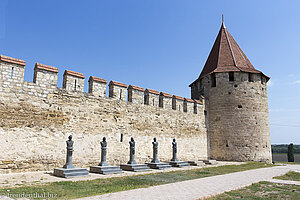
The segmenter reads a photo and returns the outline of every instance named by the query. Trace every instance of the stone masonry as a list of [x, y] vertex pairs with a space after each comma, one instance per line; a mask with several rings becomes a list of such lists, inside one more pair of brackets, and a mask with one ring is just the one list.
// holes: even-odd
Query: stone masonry
[[168, 94], [169, 93], [160, 92], [159, 101], [159, 107], [163, 108], [172, 109], [172, 95]]
[[109, 97], [116, 99], [122, 100], [126, 101], [127, 99], [127, 86], [126, 84], [115, 81], [110, 81], [109, 86]]
[[[50, 170], [56, 167], [61, 167], [65, 162], [65, 139], [71, 134], [73, 135], [74, 145], [73, 164], [79, 167], [87, 167], [91, 165], [97, 165], [99, 161], [101, 148], [100, 143], [103, 137], [107, 138], [108, 143], [107, 162], [112, 165], [118, 165], [128, 161], [128, 142], [132, 136], [136, 141], [136, 161], [140, 163], [150, 162], [152, 157], [152, 140], [155, 136], [160, 142], [159, 157], [161, 161], [169, 161], [172, 156], [172, 139], [176, 138], [178, 145], [178, 158], [184, 160], [207, 159], [207, 139], [203, 109], [203, 105], [199, 105], [197, 109], [202, 111], [197, 114], [184, 112], [172, 109], [172, 103], [169, 107], [163, 108], [158, 107], [158, 95], [151, 90], [149, 105], [140, 102], [148, 98], [141, 94], [136, 95], [140, 101], [126, 101], [127, 88], [123, 85], [118, 87], [110, 87], [110, 92], [123, 99], [104, 96], [104, 91], [105, 82], [97, 81], [97, 78], [90, 78], [89, 87], [89, 93], [82, 92], [84, 75], [76, 72], [65, 71], [63, 88], [56, 87], [57, 74], [55, 68], [44, 65], [35, 71], [36, 83], [24, 82], [23, 77], [25, 62], [15, 59], [4, 59], [1, 55], [0, 68], [0, 144], [0, 153], [0, 173], [43, 170]], [[11, 77], [9, 74], [13, 66], [15, 74]], [[100, 87], [95, 87], [95, 82], [100, 83]], [[119, 89], [124, 90], [120, 96]], [[75, 91], [75, 79], [77, 88]]]
[[145, 90], [144, 99], [144, 104], [146, 105], [150, 105], [158, 107], [159, 105], [159, 95], [160, 93], [158, 91], [146, 88], [148, 89]]
[[34, 83], [38, 84], [42, 86], [46, 86], [46, 84], [51, 85], [52, 85], [56, 86], [57, 82], [57, 79], [58, 69], [55, 67], [50, 66], [41, 64], [40, 63], [36, 63], [34, 70], [34, 74], [33, 83]]
[[128, 90], [128, 101], [131, 102], [139, 104], [144, 104], [144, 89], [140, 87], [132, 85], [129, 85]]
[[194, 113], [194, 109], [195, 103], [194, 105], [194, 100], [188, 98], [184, 98], [184, 112], [189, 112]]
[[222, 24], [219, 33], [202, 71], [197, 79], [190, 85], [192, 98], [201, 100], [203, 95], [205, 98], [205, 110], [206, 122], [208, 133], [208, 157], [218, 160], [241, 161], [253, 161], [272, 162], [269, 120], [267, 88], [267, 82], [270, 78], [260, 71], [254, 68], [254, 67], [233, 38], [223, 23]]
[[180, 111], [183, 111], [184, 107], [184, 98], [179, 96], [173, 95], [172, 100], [172, 109]]
[[72, 91], [83, 92], [84, 90], [84, 80], [85, 78], [83, 74], [81, 73], [68, 70], [65, 70], [63, 77], [63, 88], [67, 90], [68, 91]]
[[[216, 87], [211, 87], [209, 79], [209, 76], [203, 78], [203, 87], [208, 89], [204, 91], [204, 95], [209, 98], [208, 102], [209, 116], [208, 118], [209, 124], [208, 132], [210, 140], [210, 153], [215, 159], [222, 160], [236, 160], [240, 161], [249, 160], [253, 160], [266, 161], [267, 158], [269, 163], [271, 159], [271, 149], [269, 129], [268, 110], [268, 103], [266, 87], [266, 83], [261, 83], [261, 75], [257, 74], [254, 74], [254, 82], [248, 82], [248, 73], [239, 72], [235, 72], [235, 82], [229, 82], [228, 73], [216, 73]], [[221, 151], [221, 149], [226, 149], [226, 151]], [[227, 85], [223, 83], [227, 81]]]
[[99, 97], [105, 97], [106, 95], [106, 87], [107, 81], [104, 79], [92, 76], [89, 79], [89, 93], [92, 93], [94, 96]]

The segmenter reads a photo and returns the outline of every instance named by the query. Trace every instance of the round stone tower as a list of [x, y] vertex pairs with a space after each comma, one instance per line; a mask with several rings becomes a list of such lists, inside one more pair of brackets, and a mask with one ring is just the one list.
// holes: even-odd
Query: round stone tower
[[215, 42], [199, 78], [190, 84], [192, 99], [199, 99], [204, 95], [206, 102], [206, 109], [205, 113], [207, 120], [207, 124], [209, 152], [209, 158], [218, 160], [239, 161], [255, 161], [272, 162], [271, 150], [268, 108], [267, 85], [269, 78], [260, 71], [256, 70], [228, 31], [223, 22]]

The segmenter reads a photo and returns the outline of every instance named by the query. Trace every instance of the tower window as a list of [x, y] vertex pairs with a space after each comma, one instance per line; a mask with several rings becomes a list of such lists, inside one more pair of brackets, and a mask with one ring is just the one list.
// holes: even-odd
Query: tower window
[[11, 74], [11, 80], [13, 78], [14, 68], [15, 67], [12, 67]]
[[252, 73], [248, 73], [248, 80], [249, 82], [253, 82], [254, 81], [253, 78], [253, 74]]
[[75, 92], [76, 90], [77, 84], [77, 80], [75, 78], [74, 87]]
[[122, 88], [120, 91], [120, 99], [122, 99]]
[[216, 87], [216, 77], [214, 73], [212, 74], [211, 75], [211, 87]]
[[[144, 96], [144, 104], [149, 105], [149, 96], [147, 97], [146, 93]], [[147, 101], [147, 99], [148, 99], [148, 100]]]
[[229, 72], [229, 81], [234, 81], [234, 72]]
[[155, 101], [156, 100], [152, 99], [153, 103], [153, 107], [155, 105]]
[[123, 142], [123, 134], [121, 132], [120, 138], [120, 142]]

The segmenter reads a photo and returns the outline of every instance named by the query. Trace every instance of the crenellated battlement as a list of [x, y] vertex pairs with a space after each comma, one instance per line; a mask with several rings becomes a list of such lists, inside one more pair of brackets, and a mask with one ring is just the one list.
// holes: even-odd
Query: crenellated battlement
[[[78, 167], [86, 167], [99, 163], [99, 144], [105, 136], [109, 142], [109, 155], [108, 162], [114, 165], [119, 165], [128, 161], [128, 142], [132, 136], [138, 141], [136, 145], [137, 151], [137, 161], [143, 163], [148, 161], [152, 151], [152, 138], [156, 137], [160, 143], [161, 161], [168, 161], [171, 157], [171, 143], [174, 137], [180, 146], [178, 153], [179, 159], [188, 160], [207, 159], [208, 152], [207, 139], [206, 117], [204, 110], [203, 101], [189, 99], [147, 88], [143, 88], [132, 84], [127, 84], [115, 81], [108, 81], [100, 77], [92, 76], [86, 77], [83, 73], [67, 70], [63, 72], [62, 87], [57, 87], [59, 71], [57, 67], [36, 63], [32, 82], [24, 81], [25, 61], [4, 56], [0, 56], [0, 134], [5, 141], [5, 145], [0, 146], [0, 152], [4, 152], [0, 159], [0, 173], [45, 170], [51, 170], [57, 167], [61, 167], [65, 161], [65, 156], [62, 152], [65, 148], [65, 138], [71, 134], [76, 142], [76, 155], [74, 161]], [[84, 85], [87, 77], [88, 85]]]
[[[65, 70], [63, 76], [63, 84], [62, 88], [57, 87], [58, 73], [58, 68], [44, 64], [36, 63], [34, 70], [33, 83], [24, 81], [24, 73], [26, 62], [22, 60], [0, 55], [0, 91], [8, 92], [27, 93], [31, 95], [46, 98], [48, 94], [54, 93], [58, 90], [64, 90], [69, 93], [76, 92], [84, 93], [85, 82], [85, 77], [83, 73], [67, 70]], [[203, 114], [203, 112], [199, 112], [199, 109], [203, 110], [203, 101], [195, 100], [174, 95], [150, 89], [144, 89], [140, 87], [132, 85], [127, 86], [127, 84], [115, 81], [110, 81], [108, 85], [109, 89], [108, 97], [112, 99], [131, 102], [135, 104], [146, 105], [167, 109], [171, 109], [183, 112], [198, 114]], [[107, 80], [94, 76], [90, 76], [88, 82], [88, 95], [92, 95], [98, 98], [102, 98], [106, 97]]]
[[56, 86], [57, 84], [57, 79], [58, 69], [55, 67], [50, 66], [38, 63], [35, 64], [34, 72], [33, 83], [35, 83], [41, 85], [52, 85]]

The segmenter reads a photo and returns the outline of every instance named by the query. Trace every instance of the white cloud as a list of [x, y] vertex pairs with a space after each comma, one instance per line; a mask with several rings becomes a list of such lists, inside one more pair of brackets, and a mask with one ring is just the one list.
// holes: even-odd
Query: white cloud
[[297, 80], [291, 83], [294, 85], [297, 84], [300, 84], [300, 80]]

